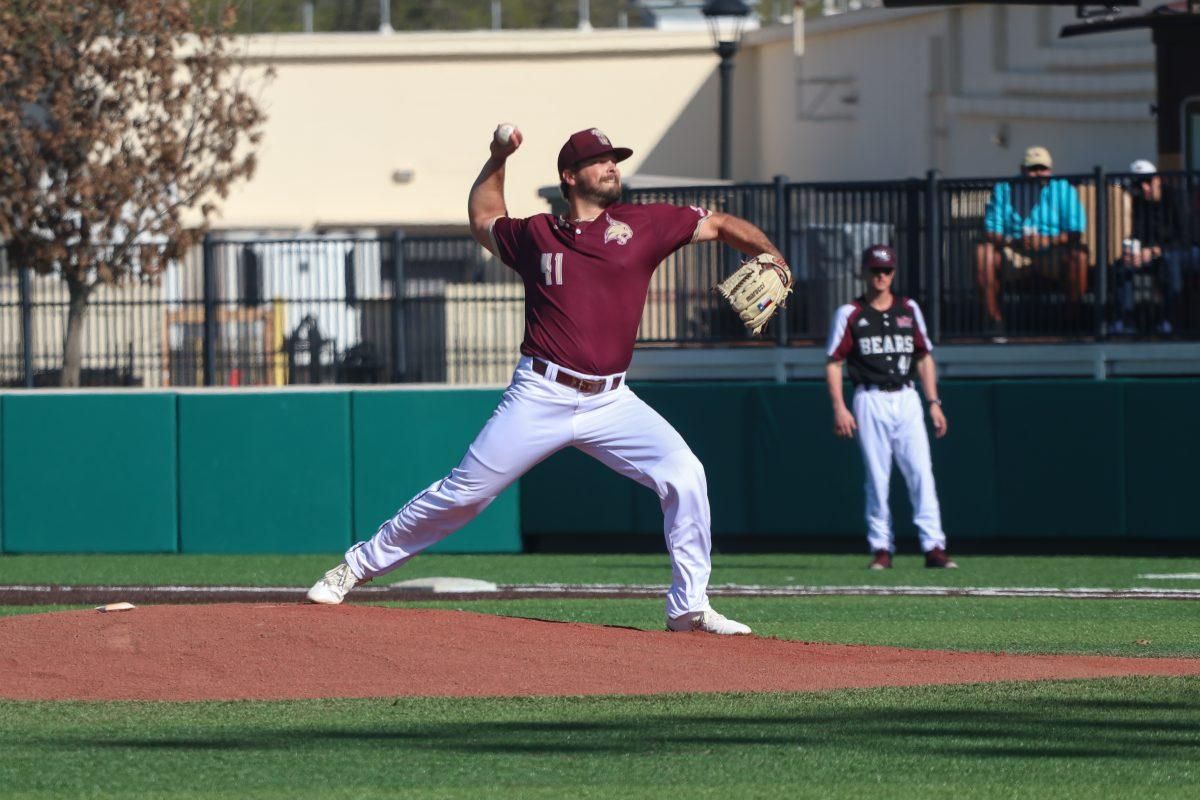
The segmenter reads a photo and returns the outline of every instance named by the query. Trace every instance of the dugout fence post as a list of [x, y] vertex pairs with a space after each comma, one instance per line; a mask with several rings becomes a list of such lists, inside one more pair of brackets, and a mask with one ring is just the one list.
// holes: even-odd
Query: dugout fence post
[[1095, 189], [1094, 193], [1096, 229], [1095, 236], [1096, 268], [1096, 284], [1094, 296], [1095, 316], [1095, 332], [1097, 339], [1104, 339], [1107, 335], [1106, 311], [1108, 303], [1108, 242], [1109, 228], [1107, 180], [1103, 168], [1098, 165], [1094, 169]]
[[941, 340], [941, 319], [942, 315], [941, 278], [942, 233], [940, 215], [940, 187], [937, 170], [930, 169], [926, 174], [924, 218], [925, 222], [924, 238], [925, 242], [925, 267], [927, 274], [924, 282], [928, 295], [929, 318], [928, 323], [932, 340], [939, 344]]
[[405, 307], [406, 298], [405, 283], [404, 254], [405, 233], [401, 230], [392, 232], [391, 245], [390, 274], [392, 286], [392, 299], [390, 312], [390, 337], [391, 355], [390, 374], [391, 382], [400, 383], [406, 374]]
[[[789, 213], [788, 205], [787, 176], [781, 174], [773, 177], [774, 191], [774, 237], [776, 245], [784, 255], [785, 259], [790, 258]], [[777, 311], [776, 332], [776, 344], [781, 347], [787, 346], [789, 338], [788, 314], [786, 304]], [[787, 382], [785, 373], [779, 382]], [[796, 266], [790, 265], [793, 270], [793, 281], [795, 281], [794, 273]]]
[[[925, 181], [915, 178], [904, 180], [902, 201], [897, 209], [894, 224], [904, 233], [897, 233], [894, 245], [899, 255], [901, 264], [906, 265], [913, 278], [912, 282], [904, 284], [908, 295], [915, 297], [921, 296], [927, 286], [927, 276], [922, 265], [925, 240], [921, 224], [925, 209], [924, 193], [926, 188]], [[883, 190], [881, 200], [886, 201], [886, 190]]]
[[203, 326], [202, 347], [204, 386], [212, 386], [216, 384], [216, 347], [218, 332], [218, 307], [215, 253], [216, 244], [210, 234], [206, 234], [203, 240], [202, 249], [203, 275]]
[[23, 380], [25, 388], [34, 388], [33, 326], [33, 312], [32, 289], [30, 274], [30, 267], [23, 265], [18, 269], [22, 338]]

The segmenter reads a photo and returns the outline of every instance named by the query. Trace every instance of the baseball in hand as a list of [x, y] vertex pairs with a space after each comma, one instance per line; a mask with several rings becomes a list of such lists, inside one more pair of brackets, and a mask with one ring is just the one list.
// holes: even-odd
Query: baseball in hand
[[497, 143], [504, 145], [508, 144], [511, 137], [515, 129], [514, 125], [505, 123], [498, 126], [494, 134], [494, 137]]

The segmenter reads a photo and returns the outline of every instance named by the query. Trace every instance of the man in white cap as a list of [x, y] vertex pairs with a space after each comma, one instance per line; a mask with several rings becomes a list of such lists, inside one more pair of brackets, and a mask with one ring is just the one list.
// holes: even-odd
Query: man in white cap
[[1138, 274], [1152, 274], [1161, 288], [1164, 300], [1164, 313], [1157, 323], [1157, 332], [1166, 336], [1174, 332], [1181, 321], [1183, 278], [1184, 269], [1200, 266], [1200, 247], [1187, 241], [1186, 222], [1174, 192], [1164, 190], [1163, 182], [1153, 162], [1146, 159], [1137, 159], [1130, 164], [1129, 192], [1132, 196], [1130, 226], [1127, 231], [1117, 231], [1123, 242], [1122, 256], [1114, 266], [1118, 313], [1110, 331], [1115, 334], [1136, 333], [1134, 283]]

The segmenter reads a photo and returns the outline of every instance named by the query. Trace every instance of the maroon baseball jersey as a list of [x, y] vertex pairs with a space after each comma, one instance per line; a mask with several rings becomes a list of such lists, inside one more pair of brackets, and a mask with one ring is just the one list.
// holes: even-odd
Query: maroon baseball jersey
[[615, 203], [590, 222], [573, 222], [545, 213], [524, 219], [498, 218], [490, 229], [500, 260], [520, 274], [525, 285], [525, 331], [521, 354], [542, 358], [586, 375], [607, 375], [625, 371], [629, 365], [652, 274], [666, 256], [693, 240], [701, 221], [711, 214], [707, 209], [666, 204], [635, 204]]
[[921, 310], [915, 301], [905, 297], [893, 295], [893, 304], [885, 311], [876, 310], [863, 296], [837, 309], [827, 344], [827, 355], [831, 361], [847, 361], [850, 380], [856, 385], [895, 387], [911, 380], [916, 361], [932, 349]]

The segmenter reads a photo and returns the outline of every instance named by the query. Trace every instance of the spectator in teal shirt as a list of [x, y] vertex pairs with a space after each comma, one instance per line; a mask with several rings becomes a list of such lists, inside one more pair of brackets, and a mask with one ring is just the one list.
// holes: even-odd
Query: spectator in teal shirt
[[1024, 180], [1018, 183], [1000, 182], [994, 187], [985, 212], [983, 241], [976, 248], [976, 278], [991, 322], [998, 327], [1002, 322], [999, 295], [1001, 274], [1005, 264], [1018, 271], [1032, 265], [1052, 275], [1064, 274], [1071, 311], [1075, 311], [1086, 289], [1088, 261], [1081, 239], [1086, 227], [1085, 212], [1076, 190], [1066, 180], [1051, 178], [1052, 158], [1046, 147], [1034, 146], [1026, 150], [1021, 168]]

